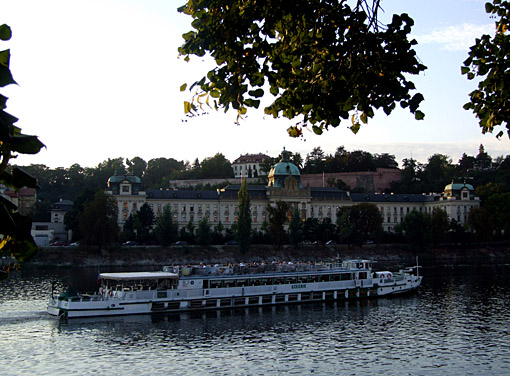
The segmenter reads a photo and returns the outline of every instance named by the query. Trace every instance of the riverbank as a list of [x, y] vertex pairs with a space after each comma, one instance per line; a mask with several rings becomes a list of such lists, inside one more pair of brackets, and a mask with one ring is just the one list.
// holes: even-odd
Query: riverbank
[[337, 259], [362, 258], [371, 259], [387, 263], [414, 263], [417, 256], [423, 262], [443, 260], [474, 262], [479, 260], [510, 261], [510, 243], [498, 243], [481, 246], [450, 245], [423, 250], [416, 250], [404, 245], [366, 245], [362, 247], [332, 246], [313, 245], [296, 247], [286, 246], [279, 251], [275, 250], [272, 246], [252, 246], [249, 252], [241, 254], [237, 246], [172, 246], [167, 248], [156, 246], [111, 247], [106, 249], [90, 249], [79, 247], [44, 247], [25, 265], [41, 267], [68, 266], [76, 267], [83, 266], [116, 266], [120, 267], [143, 266], [156, 266], [178, 264], [182, 265], [191, 264], [214, 264], [263, 262], [277, 261], [308, 262], [327, 262]]

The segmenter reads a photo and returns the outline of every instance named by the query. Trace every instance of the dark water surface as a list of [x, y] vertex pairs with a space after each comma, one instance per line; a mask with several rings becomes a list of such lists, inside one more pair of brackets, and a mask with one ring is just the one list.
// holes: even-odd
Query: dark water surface
[[94, 290], [97, 271], [90, 269], [61, 269], [26, 270], [14, 273], [10, 279], [0, 284], [0, 374], [5, 375], [49, 374], [54, 375], [263, 375], [289, 374], [340, 375], [510, 375], [510, 265], [487, 262], [474, 265], [425, 265], [420, 272], [426, 277], [418, 293], [403, 297], [324, 304], [318, 303], [259, 309], [243, 309], [191, 314], [152, 316], [136, 316], [102, 319], [77, 319], [62, 322], [45, 314], [46, 300], [53, 278], [68, 276], [73, 284], [83, 290]]

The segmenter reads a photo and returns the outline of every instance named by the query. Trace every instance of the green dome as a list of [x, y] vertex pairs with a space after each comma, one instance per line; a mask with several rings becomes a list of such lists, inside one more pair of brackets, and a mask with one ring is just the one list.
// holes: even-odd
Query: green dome
[[114, 175], [109, 178], [108, 181], [109, 184], [114, 183], [121, 183], [126, 180], [132, 184], [141, 183], [141, 181], [139, 177], [132, 175]]
[[451, 183], [447, 185], [444, 190], [447, 191], [459, 191], [465, 188], [466, 188], [470, 191], [474, 191], [474, 187], [472, 185], [463, 183]]
[[275, 175], [287, 175], [300, 176], [300, 172], [298, 168], [293, 164], [289, 162], [279, 162], [272, 168], [271, 173]]
[[294, 164], [290, 162], [289, 155], [290, 153], [284, 149], [282, 153], [282, 159], [278, 163], [273, 166], [268, 175], [269, 181], [268, 185], [274, 187], [279, 188], [283, 188], [285, 179], [291, 176], [297, 181], [299, 187], [301, 188], [300, 176], [300, 172], [298, 167]]

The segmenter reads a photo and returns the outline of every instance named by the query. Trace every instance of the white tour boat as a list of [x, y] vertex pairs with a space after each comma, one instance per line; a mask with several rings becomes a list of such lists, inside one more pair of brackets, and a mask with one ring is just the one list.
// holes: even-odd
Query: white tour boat
[[417, 266], [394, 272], [386, 271], [372, 272], [372, 260], [347, 260], [338, 267], [304, 267], [300, 264], [272, 265], [258, 266], [263, 272], [255, 273], [252, 269], [243, 266], [239, 267], [166, 267], [160, 272], [100, 273], [100, 289], [93, 294], [81, 294], [70, 288], [58, 295], [53, 290], [46, 310], [51, 315], [68, 318], [159, 313], [260, 306], [374, 297], [393, 295], [409, 292], [418, 288], [422, 280]]

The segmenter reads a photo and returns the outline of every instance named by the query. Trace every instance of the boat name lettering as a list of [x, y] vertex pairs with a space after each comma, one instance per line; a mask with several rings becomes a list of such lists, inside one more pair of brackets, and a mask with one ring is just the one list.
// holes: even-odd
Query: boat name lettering
[[306, 284], [295, 284], [290, 287], [293, 289], [297, 289], [306, 288]]

